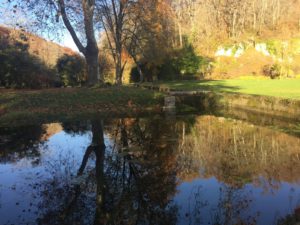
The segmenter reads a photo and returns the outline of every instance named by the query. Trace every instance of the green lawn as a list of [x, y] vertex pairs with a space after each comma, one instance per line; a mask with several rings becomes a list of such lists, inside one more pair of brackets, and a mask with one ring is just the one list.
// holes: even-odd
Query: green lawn
[[292, 99], [300, 99], [300, 79], [291, 79], [289, 80], [230, 80], [200, 81], [180, 81], [161, 83], [159, 84], [161, 85], [169, 87], [172, 89], [183, 90], [187, 91], [194, 90], [200, 90], [220, 92], [234, 92], [254, 95], [258, 95], [271, 96]]
[[35, 90], [0, 90], [0, 126], [25, 124], [28, 122], [43, 122], [48, 120], [59, 121], [66, 118], [82, 117], [84, 115], [98, 114], [102, 116], [134, 115], [135, 114], [159, 111], [163, 101], [163, 93], [140, 89], [132, 87], [111, 87], [109, 88], [99, 88], [95, 89], [83, 88], [75, 88]]

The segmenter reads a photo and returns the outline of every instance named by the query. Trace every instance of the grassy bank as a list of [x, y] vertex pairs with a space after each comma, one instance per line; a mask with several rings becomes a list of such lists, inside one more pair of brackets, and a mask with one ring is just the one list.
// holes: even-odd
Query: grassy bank
[[178, 90], [191, 91], [198, 90], [220, 92], [231, 92], [238, 93], [255, 95], [270, 96], [291, 99], [300, 99], [300, 79], [288, 79], [286, 80], [223, 80], [205, 81], [207, 80], [199, 81], [177, 81], [171, 82], [159, 83], [159, 85], [173, 89]]
[[151, 112], [160, 110], [160, 106], [163, 101], [163, 94], [147, 90], [139, 89], [131, 87], [112, 87], [110, 88], [97, 89], [79, 88], [53, 89], [41, 90], [0, 90], [0, 126], [25, 124], [29, 122], [42, 122], [51, 120], [56, 121], [81, 116], [85, 116], [93, 114], [98, 114], [102, 116], [124, 115], [137, 114]]

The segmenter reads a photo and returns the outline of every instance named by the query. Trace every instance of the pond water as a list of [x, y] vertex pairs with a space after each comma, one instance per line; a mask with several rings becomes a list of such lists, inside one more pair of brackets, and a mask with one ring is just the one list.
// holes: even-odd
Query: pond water
[[237, 119], [232, 116], [207, 114], [178, 116], [170, 114], [153, 116], [149, 118], [125, 118], [107, 119], [97, 118], [60, 123], [53, 123], [14, 128], [0, 128], [0, 224], [155, 224], [263, 224], [293, 224], [299, 216], [300, 206], [300, 139], [298, 135], [285, 129], [276, 129], [273, 124], [267, 125], [263, 123]]

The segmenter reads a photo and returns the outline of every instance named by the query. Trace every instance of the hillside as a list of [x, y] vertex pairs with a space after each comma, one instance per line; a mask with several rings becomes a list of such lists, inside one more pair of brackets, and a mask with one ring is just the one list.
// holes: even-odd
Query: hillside
[[56, 63], [57, 59], [64, 55], [64, 54], [71, 55], [77, 54], [71, 49], [66, 47], [60, 46], [60, 45], [50, 41], [48, 41], [36, 35], [26, 32], [2, 26], [0, 26], [0, 38], [3, 38], [8, 40], [9, 41], [15, 41], [17, 40], [29, 46], [28, 51], [29, 49], [29, 53], [39, 58], [46, 64], [50, 66], [54, 66]]

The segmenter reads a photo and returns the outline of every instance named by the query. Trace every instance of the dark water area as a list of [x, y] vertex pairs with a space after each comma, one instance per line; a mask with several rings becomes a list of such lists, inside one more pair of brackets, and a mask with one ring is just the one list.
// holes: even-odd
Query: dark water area
[[[13, 128], [0, 128], [0, 224], [144, 224], [230, 224], [295, 224], [300, 215], [300, 139], [294, 122], [280, 122], [276, 119], [259, 117], [259, 121], [249, 117], [244, 112], [241, 119], [237, 119], [232, 111], [230, 116], [209, 114], [176, 116], [171, 113], [166, 115], [154, 115], [148, 118], [126, 118], [104, 119], [97, 117], [90, 119]], [[278, 122], [279, 128], [275, 126]]]

